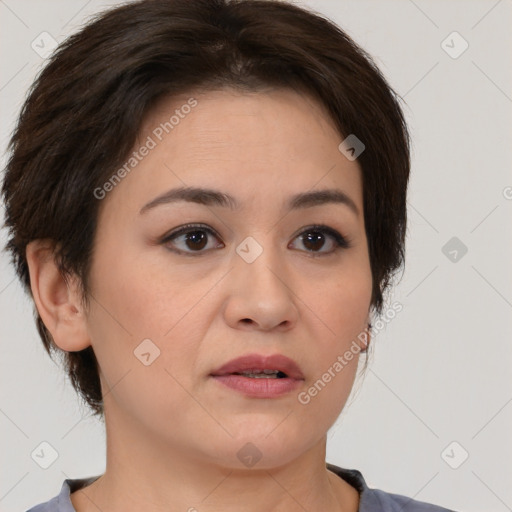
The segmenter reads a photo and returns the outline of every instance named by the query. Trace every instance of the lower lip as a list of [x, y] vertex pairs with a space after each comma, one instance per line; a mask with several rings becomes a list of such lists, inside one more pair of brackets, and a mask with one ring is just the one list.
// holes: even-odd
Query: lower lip
[[228, 387], [240, 392], [246, 395], [258, 398], [272, 398], [284, 395], [298, 388], [302, 380], [287, 378], [254, 378], [231, 374], [232, 375], [212, 376], [214, 379]]

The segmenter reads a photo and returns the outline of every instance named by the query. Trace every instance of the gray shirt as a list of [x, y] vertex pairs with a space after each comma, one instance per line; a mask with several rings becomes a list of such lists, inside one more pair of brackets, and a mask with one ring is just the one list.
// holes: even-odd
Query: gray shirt
[[[368, 487], [362, 475], [358, 470], [341, 468], [330, 463], [326, 463], [327, 468], [358, 490], [360, 496], [360, 500], [358, 512], [455, 512], [453, 510], [415, 500], [402, 495], [394, 494]], [[78, 479], [68, 479], [64, 480], [60, 493], [50, 500], [30, 508], [27, 512], [76, 512], [70, 500], [71, 493], [89, 485], [100, 476]]]

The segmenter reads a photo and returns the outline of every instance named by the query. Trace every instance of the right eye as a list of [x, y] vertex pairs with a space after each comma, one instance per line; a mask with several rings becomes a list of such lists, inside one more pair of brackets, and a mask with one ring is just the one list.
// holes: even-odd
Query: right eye
[[[181, 227], [165, 236], [161, 243], [167, 246], [171, 245], [170, 243], [172, 240], [172, 245], [176, 248], [168, 247], [172, 251], [193, 256], [199, 255], [199, 254], [208, 250], [203, 250], [208, 244], [208, 236], [211, 235], [218, 238], [218, 235], [210, 228], [201, 224], [189, 224]], [[209, 249], [219, 248], [219, 245], [215, 245]], [[221, 242], [220, 249], [225, 245]]]

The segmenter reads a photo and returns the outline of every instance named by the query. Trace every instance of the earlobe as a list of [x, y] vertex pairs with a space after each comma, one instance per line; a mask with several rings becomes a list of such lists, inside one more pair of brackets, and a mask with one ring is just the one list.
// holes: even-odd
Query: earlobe
[[368, 318], [367, 325], [361, 337], [363, 338], [362, 342], [361, 351], [363, 353], [367, 352], [368, 349], [370, 344], [371, 338], [371, 325], [370, 318]]
[[87, 330], [86, 319], [81, 303], [81, 299], [76, 279], [66, 280], [60, 271], [55, 261], [52, 246], [48, 240], [36, 240], [29, 243], [26, 248], [26, 256], [29, 269], [31, 291], [40, 317], [51, 334], [56, 345], [64, 351], [72, 352], [82, 350], [91, 345]]

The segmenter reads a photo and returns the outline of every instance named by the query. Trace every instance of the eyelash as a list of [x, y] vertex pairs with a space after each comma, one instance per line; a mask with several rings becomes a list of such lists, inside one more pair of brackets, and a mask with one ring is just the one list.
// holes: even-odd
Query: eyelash
[[[326, 253], [310, 251], [303, 251], [313, 258], [332, 255], [341, 249], [347, 249], [352, 247], [352, 241], [335, 230], [327, 226], [315, 224], [308, 226], [295, 237], [296, 238], [311, 232], [326, 234], [332, 238], [336, 246], [332, 251]], [[204, 231], [218, 238], [220, 238], [214, 230], [203, 224], [187, 224], [164, 236], [160, 243], [164, 245], [181, 235], [191, 233], [197, 231]], [[206, 251], [202, 250], [198, 251], [184, 251], [180, 249], [168, 249], [179, 254], [184, 254], [190, 256], [199, 256], [203, 253], [208, 252], [212, 249]]]

